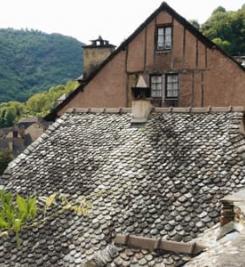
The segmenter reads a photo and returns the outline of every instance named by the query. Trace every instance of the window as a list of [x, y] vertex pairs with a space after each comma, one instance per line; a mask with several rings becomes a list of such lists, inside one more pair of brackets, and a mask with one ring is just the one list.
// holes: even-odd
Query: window
[[170, 26], [159, 26], [161, 27], [157, 27], [156, 49], [159, 50], [170, 50], [172, 47], [172, 27]]
[[152, 75], [151, 78], [151, 97], [162, 97], [162, 75]]
[[179, 83], [178, 74], [166, 74], [166, 87], [165, 85], [166, 91], [166, 98], [178, 98], [179, 90]]
[[155, 74], [150, 76], [151, 98], [156, 98], [176, 99], [177, 99], [179, 95], [179, 79], [178, 74], [174, 73], [169, 73], [165, 74]]

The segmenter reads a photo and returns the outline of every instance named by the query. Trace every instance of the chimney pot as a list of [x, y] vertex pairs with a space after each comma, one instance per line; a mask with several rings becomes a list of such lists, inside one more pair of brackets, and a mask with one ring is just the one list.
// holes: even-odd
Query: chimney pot
[[91, 41], [92, 44], [83, 46], [83, 52], [84, 78], [85, 78], [95, 69], [114, 51], [115, 47], [114, 45], [110, 44], [108, 40], [104, 40], [100, 35], [98, 39], [92, 40]]

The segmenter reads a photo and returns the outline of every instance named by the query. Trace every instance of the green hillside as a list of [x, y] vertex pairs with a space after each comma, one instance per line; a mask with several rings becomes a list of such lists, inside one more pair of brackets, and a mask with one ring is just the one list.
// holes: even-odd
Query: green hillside
[[61, 35], [62, 34], [48, 34], [38, 31], [28, 30], [0, 29], [0, 102], [5, 102], [11, 100], [24, 101], [30, 96], [37, 92], [43, 91], [54, 85], [61, 84], [77, 77], [82, 73], [82, 43], [73, 38]]
[[62, 96], [67, 96], [71, 92], [78, 86], [78, 82], [74, 81], [69, 81], [65, 84], [62, 84], [54, 86], [50, 88], [46, 92], [37, 93], [32, 96], [25, 102], [11, 101], [4, 103], [0, 103], [0, 128], [9, 127], [13, 126], [13, 124], [17, 122], [20, 118], [27, 117], [37, 116], [38, 117], [42, 117], [48, 114], [54, 106], [58, 104], [58, 99]]

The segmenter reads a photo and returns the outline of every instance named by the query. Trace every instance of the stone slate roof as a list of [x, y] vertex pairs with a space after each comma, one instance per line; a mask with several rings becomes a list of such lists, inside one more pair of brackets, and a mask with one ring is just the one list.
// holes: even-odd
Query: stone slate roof
[[[227, 196], [221, 200], [232, 205], [235, 213], [235, 217], [234, 220], [226, 224], [222, 228], [220, 225], [216, 225], [203, 233], [195, 240], [200, 244], [208, 248], [205, 252], [198, 256], [194, 258], [185, 265], [185, 267], [230, 267], [241, 267], [245, 266], [245, 230], [244, 226], [245, 220], [245, 188], [237, 192]], [[223, 238], [219, 239], [220, 236], [224, 236]], [[240, 147], [239, 151], [240, 150], [245, 148]]]
[[238, 132], [243, 116], [242, 112], [174, 113], [152, 113], [147, 123], [142, 127], [131, 126], [131, 117], [129, 113], [116, 114], [100, 113], [75, 113], [66, 114], [54, 124], [36, 141], [10, 165], [3, 177], [5, 188], [23, 194], [35, 194], [39, 200], [54, 193], [66, 196], [69, 201], [75, 202], [85, 198], [84, 204], [90, 203], [87, 215], [80, 215], [68, 210], [61, 210], [58, 199], [53, 209], [49, 212], [46, 220], [21, 232], [22, 245], [17, 249], [14, 237], [0, 238], [0, 266], [175, 266], [179, 266], [190, 259], [186, 255], [155, 252], [114, 246], [113, 241], [115, 235], [125, 233], [157, 238], [164, 238], [179, 241], [189, 241], [218, 222], [220, 210], [219, 200], [229, 193], [235, 191], [245, 185], [245, 172], [242, 146], [245, 144], [244, 136]]
[[198, 256], [193, 258], [183, 266], [188, 267], [245, 267], [245, 232], [244, 225], [240, 224], [237, 224], [237, 231], [233, 231], [227, 234], [226, 236], [219, 240], [216, 239], [220, 231], [220, 227], [221, 226], [217, 225], [206, 231], [196, 239], [203, 244], [208, 245], [208, 249], [204, 252]]

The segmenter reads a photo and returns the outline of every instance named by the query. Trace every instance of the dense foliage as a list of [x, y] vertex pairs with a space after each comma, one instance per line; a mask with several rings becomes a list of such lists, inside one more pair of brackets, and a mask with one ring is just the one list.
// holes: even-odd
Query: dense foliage
[[78, 83], [74, 81], [70, 81], [63, 85], [58, 85], [50, 88], [48, 91], [35, 94], [28, 99], [25, 103], [18, 102], [16, 101], [12, 101], [5, 103], [0, 104], [0, 128], [13, 126], [12, 125], [16, 122], [22, 117], [35, 116], [42, 117], [49, 113], [49, 112], [57, 103], [58, 98], [64, 95], [68, 94], [75, 89], [78, 85]]
[[16, 195], [13, 194], [4, 190], [0, 190], [0, 238], [8, 235], [14, 233], [16, 237], [17, 246], [20, 247], [21, 241], [20, 234], [22, 230], [26, 229], [30, 229], [37, 228], [42, 225], [53, 217], [56, 217], [58, 213], [63, 213], [69, 211], [74, 213], [79, 216], [84, 216], [88, 214], [92, 207], [92, 203], [83, 196], [79, 196], [77, 199], [69, 200], [65, 194], [58, 193], [56, 192], [50, 195], [41, 197], [43, 205], [40, 203], [35, 196], [22, 196], [18, 194]]
[[1, 190], [0, 193], [0, 229], [5, 230], [4, 232], [1, 232], [1, 235], [6, 234], [7, 236], [9, 232], [14, 232], [16, 235], [16, 239], [18, 246], [20, 241], [19, 234], [21, 230], [28, 222], [33, 221], [36, 216], [37, 212], [36, 197], [23, 197], [18, 194], [15, 198], [12, 193]]
[[51, 86], [62, 83], [80, 76], [82, 72], [82, 47], [80, 42], [73, 38], [57, 34], [47, 34], [39, 31], [29, 30], [0, 29], [0, 102], [13, 101], [13, 100], [24, 101], [34, 93], [44, 91]]
[[245, 55], [245, 4], [237, 11], [227, 11], [222, 7], [216, 8], [208, 20], [201, 26], [201, 30], [203, 34], [213, 41], [222, 48], [228, 53], [232, 55]]

